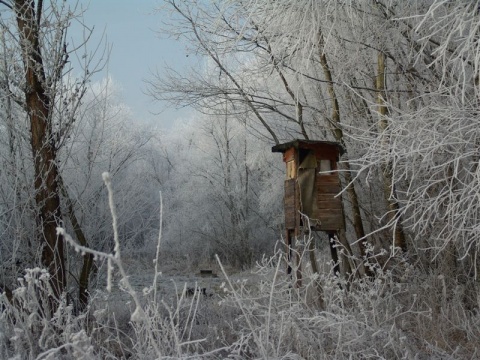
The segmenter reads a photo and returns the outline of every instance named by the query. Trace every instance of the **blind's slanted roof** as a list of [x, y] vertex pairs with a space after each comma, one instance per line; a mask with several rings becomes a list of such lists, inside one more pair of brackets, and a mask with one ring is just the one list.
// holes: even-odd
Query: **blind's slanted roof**
[[325, 141], [307, 140], [297, 139], [292, 141], [274, 146], [272, 148], [272, 152], [279, 152], [283, 153], [289, 149], [293, 147], [297, 150], [303, 148], [311, 149], [318, 145], [324, 145], [337, 147], [338, 153], [341, 155], [343, 155], [345, 151], [343, 147], [338, 143], [336, 142]]

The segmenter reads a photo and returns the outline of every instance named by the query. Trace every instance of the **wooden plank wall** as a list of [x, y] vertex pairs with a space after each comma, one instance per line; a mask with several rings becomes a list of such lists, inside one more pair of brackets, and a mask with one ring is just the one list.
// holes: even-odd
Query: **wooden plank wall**
[[342, 206], [341, 197], [335, 197], [341, 190], [339, 178], [337, 173], [329, 175], [316, 175], [317, 205], [317, 212], [315, 218], [319, 219], [321, 223], [320, 227], [314, 230], [327, 231], [334, 231], [344, 228], [343, 210]]

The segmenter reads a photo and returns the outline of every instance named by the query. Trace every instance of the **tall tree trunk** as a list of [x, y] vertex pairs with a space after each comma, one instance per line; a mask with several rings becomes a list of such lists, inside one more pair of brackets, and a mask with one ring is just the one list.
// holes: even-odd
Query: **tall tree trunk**
[[60, 206], [60, 199], [58, 191], [58, 169], [56, 161], [57, 154], [52, 132], [50, 115], [51, 105], [51, 100], [47, 91], [46, 80], [39, 39], [39, 26], [41, 19], [42, 2], [39, 1], [36, 13], [33, 0], [15, 0], [14, 7], [23, 56], [25, 75], [25, 94], [26, 108], [30, 123], [31, 146], [34, 164], [34, 177], [35, 199], [37, 207], [36, 219], [41, 232], [40, 237], [42, 244], [42, 263], [49, 271], [51, 278], [50, 283], [55, 297], [59, 298], [66, 286], [64, 250], [64, 243], [61, 236], [57, 236], [56, 227], [61, 217]]
[[[345, 151], [347, 150], [345, 143], [341, 126], [339, 105], [333, 83], [333, 78], [325, 53], [322, 49], [324, 44], [323, 34], [320, 31], [319, 35], [320, 39], [320, 61], [327, 84], [328, 93], [329, 93], [332, 105], [332, 113], [330, 125], [330, 128], [337, 142], [341, 144]], [[365, 238], [365, 233], [362, 220], [358, 198], [354, 185], [352, 182], [351, 169], [347, 157], [340, 165], [342, 170], [346, 170], [343, 173], [347, 187], [346, 191], [351, 202], [353, 218], [353, 226], [357, 239]], [[359, 246], [361, 256], [364, 257], [365, 253], [363, 242]], [[368, 268], [363, 271], [368, 272]]]
[[[402, 224], [399, 215], [399, 205], [396, 199], [396, 194], [394, 186], [393, 188], [392, 167], [392, 163], [389, 158], [387, 162], [382, 168], [384, 196], [388, 206], [388, 221], [394, 225], [394, 246], [406, 251], [406, 242]], [[378, 123], [380, 135], [385, 146], [388, 146], [388, 137], [384, 133], [388, 127], [388, 121], [387, 119], [388, 109], [385, 102], [385, 84], [386, 58], [383, 52], [378, 53], [377, 69], [378, 71], [376, 80], [377, 96], [378, 111], [380, 118]]]

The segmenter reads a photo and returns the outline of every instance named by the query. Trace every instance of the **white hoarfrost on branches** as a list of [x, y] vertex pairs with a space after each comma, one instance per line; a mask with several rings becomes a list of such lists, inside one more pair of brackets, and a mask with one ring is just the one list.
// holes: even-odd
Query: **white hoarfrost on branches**
[[[199, 58], [199, 67], [187, 70], [170, 68], [157, 72], [149, 82], [152, 97], [180, 106], [192, 106], [202, 114], [166, 130], [143, 127], [119, 99], [117, 86], [111, 78], [89, 84], [86, 70], [90, 56], [78, 56], [85, 66], [85, 81], [75, 81], [72, 68], [59, 78], [51, 66], [64, 58], [64, 48], [53, 38], [75, 20], [75, 13], [58, 13], [58, 27], [47, 21], [37, 23], [45, 40], [40, 43], [47, 68], [46, 92], [52, 92], [52, 142], [56, 144], [61, 204], [56, 234], [66, 242], [66, 288], [60, 295], [52, 291], [52, 269], [38, 267], [41, 252], [37, 241], [34, 165], [24, 107], [24, 68], [8, 7], [21, 1], [0, 0], [0, 127], [0, 359], [235, 359], [258, 358], [291, 359], [474, 359], [479, 357], [480, 319], [480, 126], [480, 25], [479, 0], [358, 1], [336, 0], [164, 0], [160, 4], [171, 13], [161, 31], [188, 42], [186, 51]], [[344, 243], [331, 242], [319, 232], [300, 235], [294, 254], [301, 261], [288, 263], [282, 239], [285, 231], [283, 209], [284, 162], [270, 150], [273, 144], [299, 138], [340, 142], [346, 153], [340, 158], [346, 231], [340, 235], [352, 244], [367, 241], [363, 252], [346, 253]], [[50, 19], [67, 6], [65, 1], [24, 1], [47, 9], [40, 18]], [[391, 245], [400, 227], [406, 243], [402, 251], [394, 251]], [[302, 284], [294, 284], [286, 269], [296, 272], [302, 264]], [[195, 276], [204, 268], [218, 274], [222, 279]], [[343, 254], [337, 265], [332, 262], [330, 244]], [[347, 265], [353, 270], [339, 276], [334, 271]], [[369, 276], [359, 276], [361, 267], [371, 270]]]

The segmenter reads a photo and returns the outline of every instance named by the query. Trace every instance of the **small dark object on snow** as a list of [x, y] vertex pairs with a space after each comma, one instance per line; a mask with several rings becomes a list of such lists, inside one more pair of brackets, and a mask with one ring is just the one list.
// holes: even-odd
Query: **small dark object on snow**
[[206, 288], [188, 287], [186, 290], [186, 296], [188, 297], [192, 297], [194, 296], [196, 292], [206, 297], [210, 297], [213, 295], [208, 293]]

